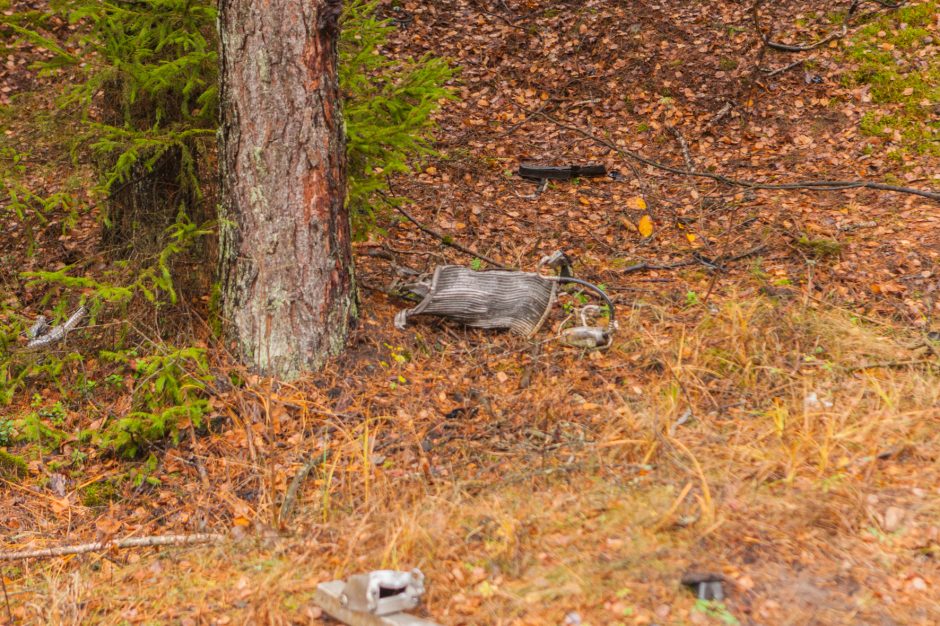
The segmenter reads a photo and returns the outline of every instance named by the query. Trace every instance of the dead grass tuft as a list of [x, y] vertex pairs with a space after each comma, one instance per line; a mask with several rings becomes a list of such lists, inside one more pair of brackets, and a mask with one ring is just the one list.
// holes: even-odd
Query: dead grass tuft
[[[909, 357], [907, 332], [832, 308], [733, 293], [685, 319], [669, 318], [653, 307], [638, 306], [625, 317], [621, 341], [611, 353], [583, 357], [584, 378], [560, 387], [555, 368], [572, 354], [547, 345], [546, 366], [523, 391], [484, 374], [518, 358], [512, 353], [475, 357], [489, 369], [460, 369], [467, 354], [415, 354], [400, 373], [411, 382], [435, 360], [457, 388], [468, 371], [476, 373], [478, 412], [463, 414], [460, 433], [479, 432], [455, 442], [427, 437], [448, 424], [425, 408], [440, 402], [441, 388], [424, 383], [425, 395], [402, 392], [384, 414], [374, 409], [353, 421], [334, 415], [329, 457], [311, 476], [298, 504], [296, 532], [281, 537], [259, 525], [260, 537], [208, 551], [187, 550], [116, 565], [100, 560], [97, 573], [82, 567], [70, 587], [50, 578], [37, 598], [55, 598], [44, 605], [28, 599], [20, 609], [43, 618], [114, 624], [137, 615], [278, 624], [312, 620], [319, 612], [309, 602], [316, 582], [371, 568], [421, 567], [431, 580], [426, 610], [443, 624], [560, 624], [567, 612], [578, 611], [587, 623], [681, 623], [732, 615], [772, 623], [843, 623], [940, 615], [928, 598], [936, 577], [939, 384], [936, 365], [893, 365]], [[724, 574], [731, 594], [727, 606], [701, 606], [677, 581], [690, 568]], [[107, 589], [132, 589], [133, 603], [99, 593]], [[261, 499], [276, 502], [287, 486], [281, 480]]]

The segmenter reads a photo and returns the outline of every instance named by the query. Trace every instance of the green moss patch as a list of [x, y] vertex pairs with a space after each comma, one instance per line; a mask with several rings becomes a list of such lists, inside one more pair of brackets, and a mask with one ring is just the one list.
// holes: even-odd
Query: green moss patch
[[862, 119], [860, 129], [867, 135], [891, 138], [901, 151], [919, 154], [940, 154], [940, 115], [936, 114], [940, 102], [940, 55], [934, 51], [940, 43], [940, 35], [937, 31], [937, 21], [940, 16], [940, 2], [930, 1], [885, 13], [859, 30], [849, 41], [846, 52], [847, 58], [855, 63], [855, 68], [845, 76], [849, 85], [869, 85], [873, 104], [891, 106], [892, 112], [869, 112]]

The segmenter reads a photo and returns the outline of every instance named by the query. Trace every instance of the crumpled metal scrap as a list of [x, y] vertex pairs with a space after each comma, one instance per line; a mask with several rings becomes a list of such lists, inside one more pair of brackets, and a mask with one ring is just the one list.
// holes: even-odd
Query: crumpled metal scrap
[[412, 317], [419, 315], [437, 315], [474, 328], [507, 330], [526, 337], [534, 335], [544, 323], [556, 298], [559, 284], [568, 282], [583, 285], [597, 292], [605, 300], [610, 320], [606, 329], [588, 326], [583, 316], [588, 311], [600, 312], [601, 308], [596, 306], [586, 307], [582, 312], [582, 326], [566, 329], [560, 338], [568, 345], [584, 348], [605, 348], [611, 344], [611, 334], [615, 328], [613, 303], [599, 287], [571, 276], [570, 259], [560, 251], [542, 258], [538, 266], [555, 269], [559, 275], [554, 276], [533, 272], [499, 270], [479, 271], [456, 265], [438, 266], [431, 276], [402, 286], [409, 293], [422, 299], [415, 307], [400, 311], [395, 317], [395, 327], [404, 329]]
[[425, 296], [416, 307], [400, 311], [395, 317], [395, 326], [403, 330], [411, 317], [418, 315], [434, 315], [443, 316], [468, 326], [487, 329], [507, 329], [527, 337], [538, 331], [555, 299], [558, 282], [536, 273], [498, 270], [490, 271], [476, 271], [462, 266], [446, 265], [437, 268], [430, 279], [406, 286], [411, 291]]

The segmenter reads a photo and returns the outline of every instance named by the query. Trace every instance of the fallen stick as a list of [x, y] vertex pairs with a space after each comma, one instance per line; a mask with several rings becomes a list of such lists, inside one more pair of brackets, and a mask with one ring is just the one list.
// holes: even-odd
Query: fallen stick
[[32, 558], [43, 558], [102, 551], [114, 548], [121, 549], [137, 547], [149, 547], [173, 545], [187, 545], [218, 542], [224, 539], [223, 535], [211, 533], [198, 533], [200, 534], [135, 537], [108, 541], [14, 552], [0, 553], [0, 561], [8, 561]]
[[687, 169], [690, 173], [694, 173], [695, 171], [694, 165], [692, 160], [687, 142], [679, 130], [674, 126], [669, 125], [668, 128], [674, 135], [682, 151], [682, 153]]
[[694, 265], [698, 263], [704, 265], [710, 269], [715, 269], [722, 270], [724, 264], [759, 254], [765, 251], [769, 247], [765, 244], [761, 244], [738, 254], [725, 257], [724, 256], [713, 259], [709, 259], [699, 256], [695, 256], [691, 259], [683, 260], [665, 264], [659, 264], [647, 262], [642, 262], [629, 266], [618, 271], [618, 273], [630, 273], [648, 270], [669, 270]]
[[767, 76], [771, 77], [781, 73], [785, 72], [806, 62], [811, 60], [814, 58], [811, 54], [810, 56], [793, 62], [779, 68], [775, 69], [762, 68], [762, 71], [766, 72]]
[[705, 178], [729, 185], [752, 189], [773, 190], [837, 191], [863, 188], [915, 195], [940, 202], [940, 192], [885, 184], [862, 180], [850, 181], [804, 181], [788, 183], [761, 183], [731, 178], [727, 176], [703, 171], [689, 171], [660, 163], [630, 150], [622, 148], [579, 127], [566, 124], [543, 112], [538, 115], [560, 127], [578, 133], [619, 154], [660, 170], [679, 175]]
[[712, 117], [706, 126], [706, 128], [710, 127], [716, 124], [724, 118], [732, 109], [732, 102], [726, 102], [724, 106]]
[[288, 488], [281, 506], [278, 518], [280, 524], [285, 524], [289, 519], [300, 487], [310, 472], [318, 465], [326, 463], [330, 456], [330, 450], [326, 449], [322, 454], [307, 461], [301, 468], [294, 477]]
[[0, 583], [2, 583], [2, 587], [4, 598], [7, 615], [10, 624], [14, 624], [14, 620], [9, 599], [9, 595], [6, 586], [5, 581], [5, 577], [0, 573]]
[[899, 361], [875, 362], [852, 367], [846, 368], [846, 372], [856, 372], [871, 369], [876, 369], [883, 368], [888, 369], [910, 367], [921, 365], [927, 365], [931, 364], [935, 365], [939, 362], [935, 359], [923, 359]]
[[848, 10], [847, 15], [840, 29], [814, 42], [807, 44], [788, 44], [772, 41], [769, 32], [765, 32], [760, 23], [759, 9], [764, 0], [757, 0], [750, 9], [751, 15], [756, 31], [766, 47], [780, 51], [789, 52], [796, 52], [811, 51], [835, 40], [844, 38], [848, 33], [848, 26], [855, 14], [862, 0], [853, 0]]
[[422, 224], [401, 207], [395, 205], [393, 208], [399, 212], [421, 230], [426, 233], [438, 238], [443, 244], [451, 247], [471, 256], [482, 260], [495, 267], [506, 270], [514, 269], [475, 251], [474, 251], [454, 241], [452, 237], [445, 235]]

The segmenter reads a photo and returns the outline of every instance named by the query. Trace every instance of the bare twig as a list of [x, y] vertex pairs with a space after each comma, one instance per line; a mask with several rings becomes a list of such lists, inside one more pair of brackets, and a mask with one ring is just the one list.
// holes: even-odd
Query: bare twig
[[[840, 29], [814, 42], [807, 44], [788, 44], [772, 41], [769, 32], [765, 32], [760, 25], [759, 9], [765, 0], [756, 0], [751, 8], [751, 14], [755, 27], [765, 46], [775, 50], [787, 52], [801, 52], [813, 50], [833, 41], [844, 38], [847, 34], [850, 22], [856, 15], [858, 8], [865, 0], [852, 0], [849, 6], [846, 17]], [[889, 2], [885, 0], [870, 0], [885, 8], [892, 9], [898, 9], [904, 4], [903, 0], [896, 3]]]
[[842, 226], [838, 228], [839, 232], [844, 233], [850, 233], [862, 229], [873, 228], [878, 226], [878, 222], [874, 221], [865, 221], [863, 222]]
[[550, 98], [544, 101], [535, 112], [530, 113], [525, 116], [522, 121], [512, 125], [510, 128], [497, 134], [496, 137], [504, 137], [511, 134], [523, 126], [531, 119], [546, 108], [553, 100]]
[[7, 589], [5, 582], [5, 578], [1, 572], [0, 574], [0, 583], [2, 583], [2, 587], [8, 619], [10, 624], [15, 624], [10, 604], [9, 597]]
[[768, 77], [771, 77], [785, 72], [791, 69], [809, 61], [814, 58], [813, 54], [805, 58], [795, 61], [779, 68], [773, 70], [766, 68], [763, 69], [766, 73]]
[[495, 267], [506, 270], [514, 269], [480, 253], [474, 251], [454, 241], [452, 237], [443, 234], [422, 224], [403, 208], [398, 206], [393, 205], [395, 209], [422, 231], [439, 239], [443, 244], [476, 258], [480, 259]]
[[200, 457], [197, 453], [197, 442], [195, 434], [195, 428], [191, 427], [189, 430], [190, 434], [191, 444], [193, 452], [193, 459], [202, 482], [205, 487], [210, 487], [210, 482], [206, 468]]
[[519, 30], [523, 32], [527, 32], [525, 27], [517, 25], [503, 15], [489, 11], [483, 7], [481, 2], [476, 2], [472, 3], [477, 6], [481, 13], [495, 18], [501, 21], [510, 27]]
[[707, 127], [713, 126], [722, 120], [732, 109], [732, 103], [729, 101], [712, 117], [706, 126]]
[[803, 181], [777, 184], [761, 183], [733, 178], [723, 175], [700, 171], [689, 171], [660, 163], [630, 150], [620, 147], [581, 128], [566, 124], [543, 112], [539, 115], [558, 126], [578, 133], [624, 156], [660, 170], [679, 175], [707, 178], [728, 185], [752, 189], [777, 190], [837, 191], [862, 188], [915, 195], [940, 202], [940, 192], [886, 184], [863, 180], [847, 181]]
[[116, 540], [50, 548], [12, 552], [0, 553], [0, 561], [8, 561], [32, 558], [44, 558], [103, 551], [114, 548], [119, 549], [138, 547], [149, 547], [175, 545], [188, 545], [219, 542], [225, 537], [221, 534], [209, 533], [199, 533], [199, 534], [134, 537]]
[[697, 263], [702, 263], [713, 269], [721, 269], [724, 264], [759, 254], [767, 249], [767, 244], [761, 244], [741, 253], [727, 257], [720, 257], [716, 259], [708, 261], [700, 256], [696, 258], [665, 264], [656, 264], [643, 262], [629, 266], [620, 271], [619, 273], [630, 273], [648, 270], [667, 270], [694, 265]]
[[757, 255], [765, 251], [769, 247], [765, 244], [761, 244], [743, 252], [726, 258], [722, 258], [720, 262], [724, 263], [736, 261], [745, 258]]
[[797, 52], [810, 51], [837, 39], [843, 38], [847, 33], [847, 26], [843, 24], [842, 29], [824, 38], [810, 44], [792, 45], [775, 42], [765, 37], [764, 40], [765, 45], [773, 49], [788, 52]]
[[688, 172], [693, 173], [695, 172], [694, 164], [690, 155], [688, 144], [679, 130], [674, 126], [667, 126], [676, 138], [682, 151], [683, 156], [686, 166]]
[[759, 9], [764, 0], [758, 0], [751, 6], [751, 16], [758, 34], [766, 47], [780, 51], [791, 52], [800, 52], [813, 50], [832, 41], [845, 37], [848, 31], [848, 22], [857, 8], [858, 0], [853, 1], [847, 17], [840, 30], [810, 44], [793, 45], [772, 41], [769, 33], [764, 31], [760, 23]]
[[282, 527], [289, 519], [300, 487], [312, 469], [321, 464], [325, 463], [330, 457], [328, 448], [324, 453], [307, 461], [301, 468], [294, 477], [286, 492], [284, 500], [281, 507], [278, 519]]
[[868, 369], [891, 368], [899, 368], [919, 365], [938, 364], [937, 359], [929, 359], [912, 360], [898, 361], [891, 361], [870, 363], [852, 367], [846, 369], [846, 371], [851, 372], [863, 371]]

